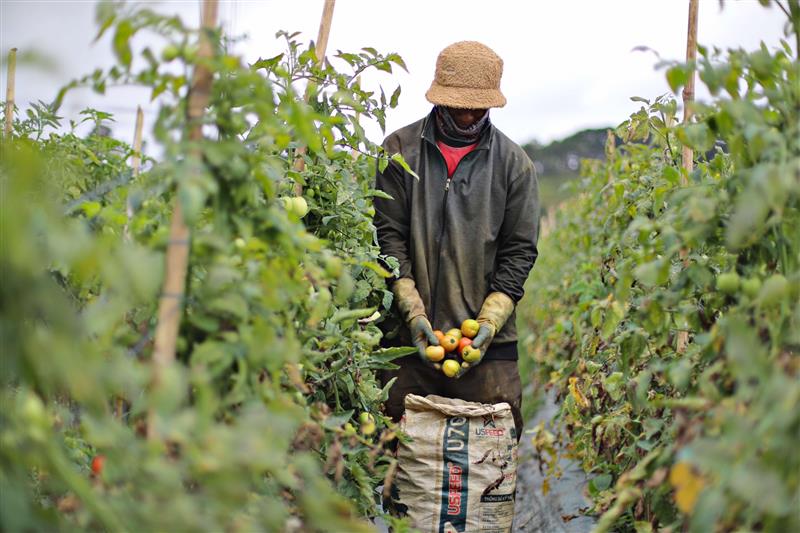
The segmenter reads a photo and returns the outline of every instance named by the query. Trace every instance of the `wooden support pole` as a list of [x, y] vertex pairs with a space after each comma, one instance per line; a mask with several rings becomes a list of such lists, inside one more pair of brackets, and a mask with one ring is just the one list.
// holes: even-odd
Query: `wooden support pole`
[[140, 174], [142, 142], [143, 126], [143, 111], [141, 106], [137, 106], [133, 148], [134, 152], [132, 158], [132, 171], [134, 179]]
[[[165, 277], [159, 304], [157, 328], [155, 334], [153, 360], [155, 368], [153, 385], [158, 386], [162, 369], [174, 361], [176, 346], [182, 311], [190, 248], [190, 230], [186, 224], [182, 212], [180, 200], [176, 195], [170, 230], [170, 238], [167, 248]], [[217, 25], [218, 0], [203, 0], [202, 30], [200, 34], [198, 57], [200, 61], [195, 67], [188, 97], [187, 115], [189, 131], [188, 139], [195, 142], [202, 139], [202, 118], [209, 101], [213, 74], [204, 61], [213, 57], [212, 43], [208, 35]], [[197, 160], [202, 158], [201, 150], [195, 147], [189, 154], [190, 158]], [[149, 417], [147, 432], [149, 437], [153, 437], [152, 410]]]
[[[691, 73], [682, 94], [683, 98], [684, 112], [683, 123], [688, 124], [692, 117], [691, 105], [694, 99], [695, 73], [695, 66], [697, 51], [698, 0], [690, 0], [689, 7], [687, 38], [686, 59], [687, 63], [691, 63]], [[682, 151], [682, 164], [684, 171], [681, 178], [683, 186], [688, 185], [688, 177], [693, 169], [693, 150], [689, 147], [684, 145]], [[678, 331], [676, 349], [678, 353], [685, 353], [688, 344], [689, 336], [688, 331]], [[682, 250], [680, 255], [685, 267], [688, 262], [686, 250]]]
[[[691, 64], [691, 73], [682, 93], [684, 109], [684, 115], [683, 120], [684, 124], [688, 124], [692, 118], [692, 103], [694, 100], [695, 72], [694, 63], [696, 62], [697, 50], [698, 0], [690, 0], [688, 23], [686, 55], [686, 62]], [[682, 155], [683, 167], [686, 171], [683, 177], [684, 185], [688, 183], [688, 175], [693, 169], [693, 152], [691, 148], [684, 145]]]
[[[335, 0], [325, 0], [315, 48], [317, 63], [321, 64], [324, 60], [332, 22]], [[297, 150], [294, 166], [295, 170], [299, 172], [303, 171], [305, 167], [305, 163], [303, 157], [307, 151], [304, 146]], [[295, 183], [294, 190], [296, 196], [302, 195], [303, 189], [301, 183]], [[313, 85], [309, 84], [304, 96], [304, 100], [308, 102], [312, 92], [311, 88]]]
[[5, 108], [5, 114], [4, 135], [7, 139], [11, 137], [13, 126], [13, 121], [15, 106], [15, 82], [16, 62], [17, 48], [12, 48], [9, 52], [8, 56], [7, 73], [7, 84]]
[[[141, 106], [137, 106], [136, 120], [135, 125], [132, 162], [132, 175], [134, 180], [140, 174], [141, 161], [143, 122], [143, 111]], [[130, 240], [130, 232], [129, 228], [133, 215], [133, 207], [130, 196], [130, 189], [126, 202], [126, 214], [127, 218], [126, 223], [123, 229], [123, 237], [126, 242]]]
[[316, 52], [317, 62], [320, 63], [324, 60], [332, 22], [335, 0], [325, 0], [316, 45]]

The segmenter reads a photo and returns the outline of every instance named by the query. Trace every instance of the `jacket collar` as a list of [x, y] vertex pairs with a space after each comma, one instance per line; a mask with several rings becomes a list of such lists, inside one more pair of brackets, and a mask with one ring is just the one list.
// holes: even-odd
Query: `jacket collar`
[[[434, 116], [435, 111], [432, 110], [423, 120], [422, 131], [421, 138], [435, 146], [436, 145], [435, 124], [436, 120]], [[490, 124], [488, 128], [482, 133], [474, 150], [490, 150], [494, 136], [495, 128], [494, 124]]]

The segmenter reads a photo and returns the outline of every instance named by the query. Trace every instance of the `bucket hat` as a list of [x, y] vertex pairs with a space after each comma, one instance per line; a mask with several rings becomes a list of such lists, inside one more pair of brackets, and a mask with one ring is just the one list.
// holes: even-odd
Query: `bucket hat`
[[503, 60], [487, 46], [475, 41], [460, 41], [448, 46], [441, 51], [437, 59], [434, 80], [426, 95], [427, 100], [436, 105], [462, 109], [486, 109], [494, 107], [503, 107], [507, 102], [500, 90], [500, 84], [503, 68]]

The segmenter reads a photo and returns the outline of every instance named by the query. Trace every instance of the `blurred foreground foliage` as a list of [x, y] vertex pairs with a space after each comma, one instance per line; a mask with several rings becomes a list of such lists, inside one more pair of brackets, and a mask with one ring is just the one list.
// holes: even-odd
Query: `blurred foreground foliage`
[[[318, 66], [314, 48], [299, 45], [296, 34], [278, 33], [286, 44], [286, 53], [248, 65], [228, 51], [229, 43], [218, 32], [208, 36], [215, 45], [212, 59], [197, 58], [198, 31], [148, 9], [102, 3], [97, 10], [101, 33], [110, 32], [118, 64], [71, 83], [51, 106], [35, 105], [2, 143], [0, 224], [3, 234], [0, 336], [3, 344], [0, 426], [0, 529], [7, 531], [101, 530], [112, 531], [360, 531], [372, 529], [364, 517], [379, 515], [376, 490], [394, 461], [384, 450], [396, 434], [379, 409], [388, 392], [375, 381], [375, 372], [409, 350], [378, 350], [380, 313], [392, 303], [371, 222], [374, 168], [387, 160], [365, 136], [359, 120], [383, 121], [387, 109], [396, 106], [400, 88], [390, 95], [360, 88], [357, 76], [369, 68], [388, 72], [404, 66], [401, 57], [367, 48], [352, 54], [341, 52]], [[164, 151], [158, 161], [146, 160], [143, 172], [135, 176], [126, 162], [133, 152], [129, 145], [102, 135], [109, 114], [87, 109], [84, 119], [95, 122], [94, 132], [84, 139], [75, 133], [78, 123], [60, 132], [57, 106], [71, 87], [90, 86], [100, 93], [113, 84], [147, 85], [161, 104], [152, 132]], [[172, 209], [177, 200], [192, 231], [189, 271], [176, 359], [154, 384], [151, 354]], [[210, 104], [203, 118], [204, 139], [189, 141], [186, 114], [189, 74], [201, 60], [213, 73]], [[141, 33], [157, 34], [168, 43], [160, 53], [136, 46]], [[151, 439], [145, 438], [148, 413], [152, 413]], [[302, 185], [303, 199], [294, 198], [297, 184]], [[295, 91], [305, 85], [307, 100]]]

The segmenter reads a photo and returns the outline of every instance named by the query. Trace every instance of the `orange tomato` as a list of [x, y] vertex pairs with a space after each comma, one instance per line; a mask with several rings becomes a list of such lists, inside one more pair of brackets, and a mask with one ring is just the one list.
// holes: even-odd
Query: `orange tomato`
[[449, 353], [457, 349], [458, 345], [458, 340], [454, 337], [450, 335], [444, 335], [440, 342], [444, 348], [445, 352]]
[[441, 361], [445, 355], [445, 350], [443, 346], [436, 346], [430, 345], [425, 350], [425, 354], [428, 360], [435, 362]]

